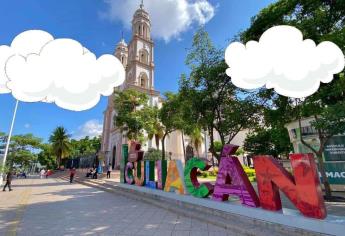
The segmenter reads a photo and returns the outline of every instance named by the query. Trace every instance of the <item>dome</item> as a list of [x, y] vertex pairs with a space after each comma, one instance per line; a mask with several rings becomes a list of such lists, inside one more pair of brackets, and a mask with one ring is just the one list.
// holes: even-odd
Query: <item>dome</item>
[[145, 11], [143, 7], [144, 7], [143, 4], [141, 4], [139, 10], [138, 8], [134, 14], [133, 18], [135, 19], [136, 18], [144, 18], [148, 20], [150, 20], [149, 17], [149, 16], [148, 12]]
[[117, 48], [123, 47], [127, 47], [127, 45], [124, 39], [122, 38], [120, 42], [117, 44]]

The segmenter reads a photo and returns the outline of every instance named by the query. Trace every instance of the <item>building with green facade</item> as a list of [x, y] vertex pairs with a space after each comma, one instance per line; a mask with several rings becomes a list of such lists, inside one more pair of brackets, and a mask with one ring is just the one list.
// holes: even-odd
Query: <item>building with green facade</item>
[[[323, 156], [325, 163], [326, 170], [326, 174], [329, 179], [330, 183], [333, 185], [333, 189], [345, 190], [345, 134], [343, 135], [336, 135], [329, 139], [325, 146]], [[301, 121], [301, 128], [299, 128], [299, 124], [298, 120], [289, 123], [284, 126], [288, 129], [290, 140], [293, 146], [295, 153], [312, 153], [312, 151], [301, 142], [301, 135], [305, 141], [318, 150], [320, 143], [318, 136], [317, 130], [311, 126], [311, 122], [315, 119], [311, 118], [303, 118]]]

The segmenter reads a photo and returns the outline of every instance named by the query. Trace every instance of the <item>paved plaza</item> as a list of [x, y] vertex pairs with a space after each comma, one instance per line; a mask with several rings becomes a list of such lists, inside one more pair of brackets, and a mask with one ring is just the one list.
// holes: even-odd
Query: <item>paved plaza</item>
[[213, 235], [217, 236], [226, 235], [235, 235], [231, 232], [228, 232], [221, 228], [211, 225], [189, 218], [180, 216], [176, 214], [160, 208], [138, 201], [137, 201], [76, 183], [70, 184], [62, 179], [42, 179], [34, 178], [30, 179], [21, 179], [13, 181], [13, 192], [0, 192], [0, 235], [28, 235], [32, 236], [45, 235], [135, 235]]

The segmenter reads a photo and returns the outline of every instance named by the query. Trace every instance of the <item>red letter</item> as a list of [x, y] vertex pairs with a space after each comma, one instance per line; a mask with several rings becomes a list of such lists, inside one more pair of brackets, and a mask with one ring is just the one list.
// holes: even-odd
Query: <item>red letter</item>
[[303, 215], [309, 217], [321, 219], [326, 217], [326, 211], [323, 199], [319, 180], [317, 172], [317, 168], [312, 154], [290, 154], [290, 158], [294, 175], [294, 177], [288, 172], [271, 156], [258, 156], [254, 158], [254, 164], [255, 168], [261, 205], [264, 209], [275, 211], [281, 210], [282, 207], [279, 193], [279, 189], [283, 192]]

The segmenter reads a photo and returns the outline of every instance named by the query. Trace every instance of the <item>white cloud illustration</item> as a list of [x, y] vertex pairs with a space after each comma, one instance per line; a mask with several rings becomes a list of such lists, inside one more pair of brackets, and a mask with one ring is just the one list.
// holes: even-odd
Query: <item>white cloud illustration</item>
[[6, 83], [7, 85], [8, 80], [5, 72], [5, 68], [6, 62], [11, 55], [13, 55], [13, 51], [10, 47], [3, 45], [1, 46], [0, 47], [0, 94], [6, 93], [10, 93], [11, 91], [8, 89]]
[[[11, 47], [3, 46], [0, 47], [0, 68], [6, 69], [0, 72], [0, 89], [3, 84], [4, 74], [7, 80], [6, 85], [16, 99], [26, 102], [53, 102], [59, 107], [70, 110], [79, 111], [90, 109], [98, 103], [101, 95], [108, 96], [113, 92], [113, 88], [122, 84], [125, 78], [125, 74], [124, 67], [117, 58], [112, 55], [103, 55], [97, 59], [95, 55], [76, 41], [71, 39], [54, 39], [49, 33], [38, 30], [31, 30], [19, 34], [12, 42]], [[10, 55], [7, 59], [3, 59]]]
[[[151, 31], [154, 38], [161, 39], [168, 41], [174, 38], [179, 38], [181, 34], [186, 31], [194, 24], [203, 25], [212, 19], [215, 13], [215, 7], [209, 1], [205, 0], [151, 0], [144, 2], [144, 9], [149, 12], [152, 23], [152, 29]], [[104, 0], [109, 6], [106, 12], [100, 14], [101, 16], [112, 21], [121, 21], [129, 30], [131, 27], [131, 22], [134, 13], [139, 7], [140, 1], [116, 0]]]
[[333, 79], [333, 75], [339, 73], [344, 69], [345, 63], [344, 55], [338, 46], [331, 42], [325, 41], [316, 46], [313, 40], [308, 39], [304, 40], [301, 31], [294, 27], [290, 26], [277, 26], [269, 29], [260, 37], [259, 42], [255, 41], [250, 41], [245, 45], [238, 42], [231, 43], [226, 50], [225, 55], [225, 60], [229, 67], [225, 73], [232, 78], [232, 82], [238, 87], [246, 89], [255, 89], [264, 86], [268, 88], [272, 88], [278, 93], [285, 96], [296, 98], [300, 98], [310, 96], [318, 90], [320, 83], [330, 83]]

